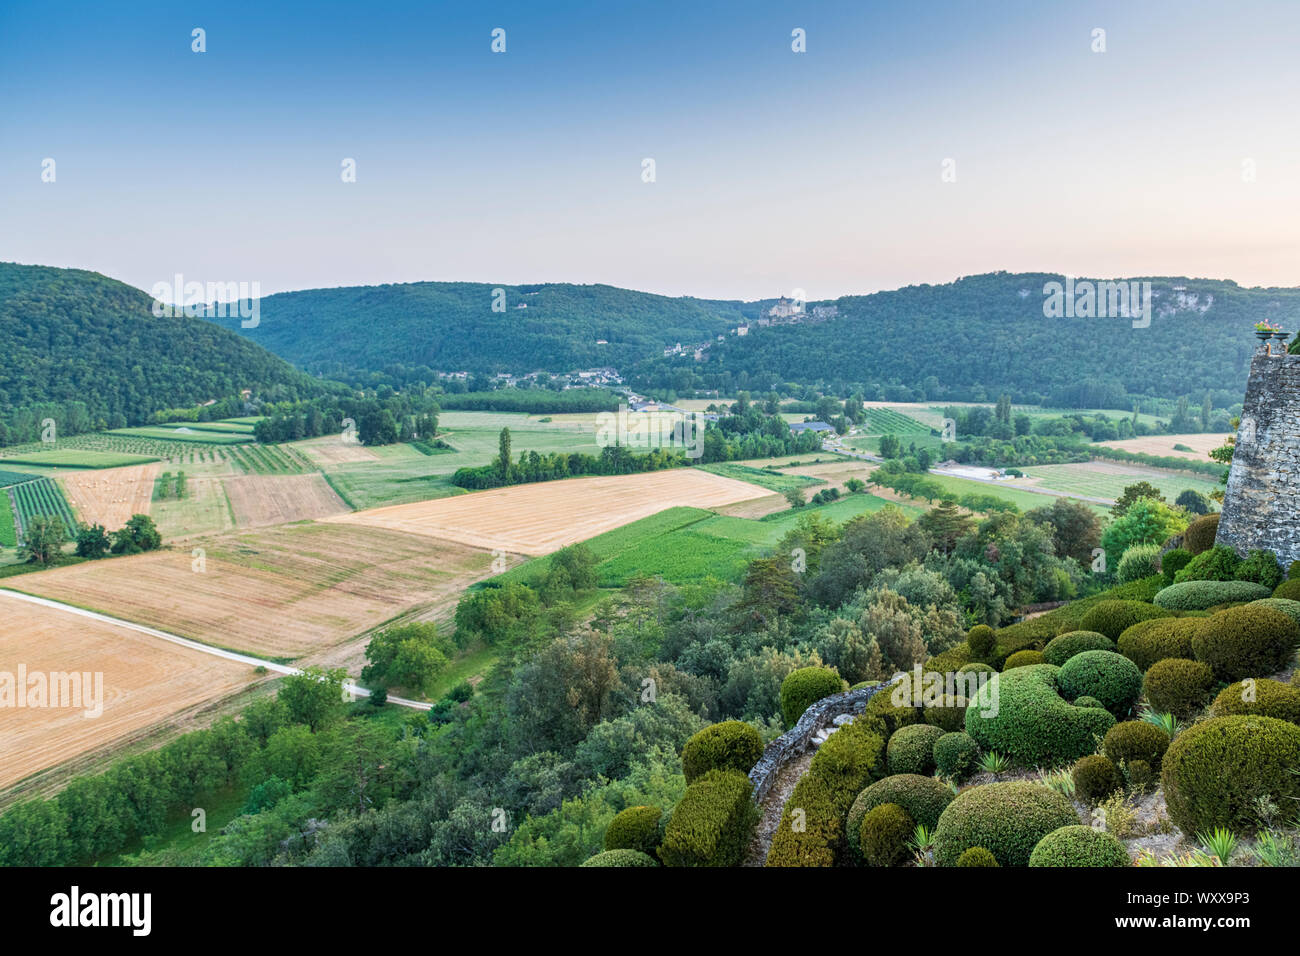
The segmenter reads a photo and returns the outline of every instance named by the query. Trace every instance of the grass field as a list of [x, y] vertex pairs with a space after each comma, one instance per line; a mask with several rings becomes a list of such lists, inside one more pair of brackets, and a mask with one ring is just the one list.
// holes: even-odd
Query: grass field
[[11, 497], [10, 489], [6, 487], [0, 487], [0, 547], [13, 548], [18, 544], [14, 520], [13, 503]]
[[699, 469], [756, 485], [771, 491], [782, 493], [791, 488], [801, 488], [818, 485], [824, 483], [817, 479], [795, 474], [787, 474], [736, 462], [720, 462], [699, 466]]
[[25, 465], [56, 469], [105, 469], [146, 464], [156, 460], [155, 456], [150, 456], [77, 449], [58, 449], [45, 452], [11, 456], [4, 459], [6, 464]]
[[196, 427], [198, 422], [175, 426], [144, 426], [111, 430], [103, 434], [119, 437], [153, 439], [185, 443], [193, 442], [218, 445], [239, 444], [249, 442], [249, 433], [237, 431], [218, 431], [206, 430]]
[[254, 419], [250, 421], [236, 420], [227, 420], [211, 422], [179, 422], [165, 423], [156, 427], [168, 429], [186, 429], [192, 431], [252, 435], [254, 431], [254, 424], [258, 419]]
[[68, 529], [74, 527], [74, 515], [58, 485], [50, 478], [41, 477], [34, 480], [14, 485], [7, 489], [15, 505], [15, 521], [17, 533], [21, 536], [32, 516], [41, 515], [60, 518]]
[[1037, 486], [1078, 495], [1116, 499], [1122, 494], [1125, 487], [1145, 480], [1157, 488], [1170, 503], [1184, 490], [1191, 489], [1207, 495], [1220, 487], [1216, 482], [1203, 478], [1160, 470], [1126, 466], [1121, 464], [1099, 461], [1082, 463], [1028, 467], [1024, 469], [1026, 476]]

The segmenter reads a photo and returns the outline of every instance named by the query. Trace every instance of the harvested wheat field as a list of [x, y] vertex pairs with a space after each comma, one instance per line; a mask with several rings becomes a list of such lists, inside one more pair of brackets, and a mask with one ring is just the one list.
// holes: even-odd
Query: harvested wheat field
[[155, 480], [160, 470], [160, 463], [151, 464], [69, 473], [61, 478], [65, 492], [79, 519], [88, 524], [98, 523], [110, 530], [120, 529], [135, 514], [149, 514]]
[[329, 465], [359, 462], [372, 462], [380, 460], [370, 449], [356, 442], [343, 442], [339, 436], [329, 436], [296, 443], [291, 447], [301, 452], [313, 463], [319, 465]]
[[350, 510], [319, 473], [297, 475], [260, 475], [252, 474], [232, 476], [223, 479], [237, 528], [253, 528], [281, 524], [346, 513]]
[[[1160, 456], [1173, 456], [1205, 461], [1210, 450], [1220, 447], [1226, 442], [1228, 435], [1221, 433], [1197, 433], [1193, 434], [1148, 436], [1124, 440], [1099, 442], [1100, 445], [1124, 450], [1134, 453], [1143, 453]], [[1194, 450], [1188, 451], [1174, 448], [1174, 444], [1181, 444]]]
[[580, 478], [534, 483], [409, 504], [381, 507], [326, 520], [332, 522], [390, 528], [457, 541], [486, 549], [539, 556], [674, 506], [712, 507], [771, 495], [769, 489], [692, 468], [675, 469], [635, 475]]
[[[57, 671], [102, 673], [102, 711], [99, 716], [86, 716], [86, 699], [78, 706], [6, 708], [0, 726], [0, 788], [104, 745], [147, 731], [183, 711], [219, 699], [258, 678], [252, 667], [193, 651], [124, 627], [82, 617], [73, 612], [33, 605], [0, 592], [0, 612], [7, 625], [0, 634], [0, 668], [14, 675], [22, 665], [28, 677]], [[90, 690], [96, 687], [94, 678], [80, 685]]]
[[228, 649], [280, 660], [291, 660], [337, 644], [408, 611], [453, 599], [463, 588], [491, 573], [492, 554], [463, 545], [387, 529], [339, 524], [305, 523], [296, 525], [193, 539], [180, 549], [75, 565], [11, 578], [13, 589], [67, 602]]

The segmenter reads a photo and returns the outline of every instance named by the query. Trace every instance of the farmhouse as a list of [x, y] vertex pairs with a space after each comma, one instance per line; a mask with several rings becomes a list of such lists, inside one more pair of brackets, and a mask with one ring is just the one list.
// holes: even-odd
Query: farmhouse
[[810, 422], [796, 423], [790, 425], [790, 430], [796, 434], [808, 431], [823, 433], [830, 433], [834, 432], [834, 428], [830, 425], [821, 421], [814, 421]]

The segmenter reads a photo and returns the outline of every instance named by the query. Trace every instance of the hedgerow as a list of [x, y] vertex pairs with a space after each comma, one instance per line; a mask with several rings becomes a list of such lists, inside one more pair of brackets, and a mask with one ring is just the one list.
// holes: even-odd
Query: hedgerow
[[971, 847], [982, 847], [990, 851], [1001, 866], [1025, 866], [1038, 842], [1051, 831], [1080, 822], [1067, 797], [1041, 784], [1013, 781], [973, 787], [960, 793], [942, 813], [935, 831], [933, 850], [936, 862], [942, 866], [954, 866], [963, 852]]
[[1113, 651], [1096, 650], [1083, 652], [1072, 657], [1062, 666], [1056, 676], [1059, 687], [1066, 697], [1073, 698], [1086, 695], [1100, 701], [1116, 718], [1127, 715], [1141, 695], [1143, 674], [1133, 661]]
[[1157, 711], [1170, 713], [1181, 719], [1185, 719], [1205, 704], [1214, 681], [1213, 672], [1209, 665], [1198, 661], [1176, 658], [1165, 658], [1150, 666], [1144, 677], [1143, 693], [1151, 707]]
[[1101, 633], [1089, 631], [1073, 631], [1060, 635], [1048, 643], [1043, 652], [1044, 662], [1058, 666], [1062, 665], [1071, 657], [1084, 651], [1093, 650], [1115, 651], [1116, 643]]
[[1132, 864], [1125, 848], [1118, 838], [1108, 832], [1089, 826], [1075, 824], [1060, 828], [1044, 836], [1035, 847], [1028, 862], [1029, 867], [1126, 867]]
[[659, 858], [668, 866], [709, 866], [722, 867], [739, 866], [760, 813], [751, 798], [752, 787], [747, 775], [735, 770], [714, 770], [706, 773], [687, 787], [665, 828], [664, 840], [658, 851]]
[[681, 759], [684, 776], [688, 784], [710, 770], [721, 769], [735, 770], [747, 773], [757, 763], [763, 752], [762, 739], [757, 729], [748, 723], [736, 720], [730, 720], [711, 725], [702, 729], [687, 740], [681, 752]]
[[1004, 672], [980, 690], [967, 709], [966, 732], [985, 750], [995, 750], [1026, 766], [1051, 765], [1073, 761], [1095, 749], [1096, 741], [1116, 722], [1108, 711], [1073, 706], [1060, 696], [1057, 681], [1058, 667], [1040, 664]]

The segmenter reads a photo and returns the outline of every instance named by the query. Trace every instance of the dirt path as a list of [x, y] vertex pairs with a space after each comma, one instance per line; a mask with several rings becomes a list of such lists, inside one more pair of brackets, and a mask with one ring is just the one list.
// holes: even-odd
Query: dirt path
[[816, 751], [811, 748], [807, 753], [785, 765], [780, 772], [760, 807], [762, 814], [743, 866], [759, 867], [764, 865], [767, 853], [781, 820], [784, 807], [800, 777], [806, 772]]

